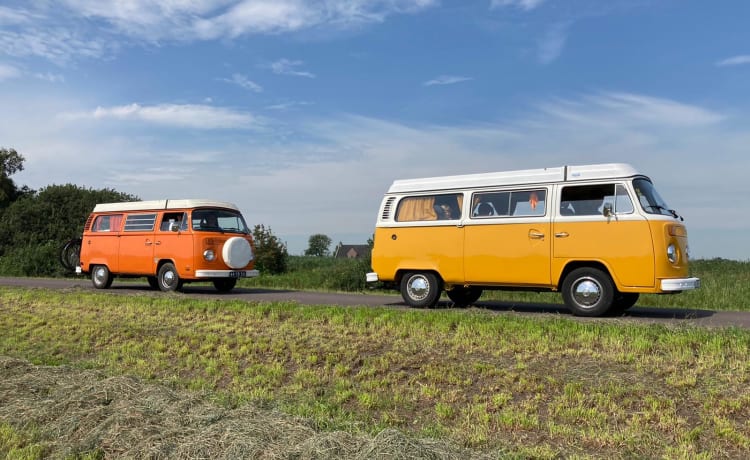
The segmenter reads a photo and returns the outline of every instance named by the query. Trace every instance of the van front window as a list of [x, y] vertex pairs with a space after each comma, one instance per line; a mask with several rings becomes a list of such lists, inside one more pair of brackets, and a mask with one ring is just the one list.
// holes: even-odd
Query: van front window
[[193, 230], [200, 231], [237, 233], [246, 234], [250, 233], [241, 214], [236, 212], [220, 209], [199, 209], [192, 212], [191, 222]]
[[655, 214], [666, 215], [677, 218], [678, 216], [675, 210], [670, 209], [666, 202], [661, 197], [656, 190], [654, 186], [649, 180], [643, 178], [633, 179], [633, 186], [639, 202], [644, 211], [651, 214]]

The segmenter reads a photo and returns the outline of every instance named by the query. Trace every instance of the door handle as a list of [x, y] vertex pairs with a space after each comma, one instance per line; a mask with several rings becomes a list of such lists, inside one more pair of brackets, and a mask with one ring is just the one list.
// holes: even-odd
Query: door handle
[[529, 238], [534, 239], [543, 239], [545, 235], [543, 235], [545, 234], [537, 231], [531, 230], [529, 232]]
[[145, 243], [146, 246], [149, 246], [153, 244], [150, 240], [146, 240]]
[[156, 241], [154, 244], [156, 245], [160, 245], [162, 243], [160, 241]]
[[557, 232], [556, 234], [555, 232], [555, 237], [558, 238], [565, 238], [569, 236], [569, 233], [567, 232]]

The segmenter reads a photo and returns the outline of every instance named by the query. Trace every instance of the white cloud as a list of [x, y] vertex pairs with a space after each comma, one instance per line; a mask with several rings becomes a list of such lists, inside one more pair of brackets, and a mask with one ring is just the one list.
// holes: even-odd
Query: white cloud
[[263, 90], [262, 86], [250, 80], [245, 76], [241, 74], [236, 73], [230, 78], [223, 78], [219, 80], [235, 84], [245, 89], [258, 93], [262, 92]]
[[570, 23], [561, 23], [555, 25], [549, 29], [539, 41], [538, 50], [538, 58], [540, 63], [545, 64], [549, 64], [555, 60], [561, 55], [567, 40]]
[[463, 82], [473, 80], [473, 77], [459, 76], [446, 75], [442, 75], [432, 79], [424, 82], [423, 84], [424, 86], [443, 85], [449, 85]]
[[0, 82], [2, 81], [20, 77], [22, 72], [17, 68], [13, 66], [6, 64], [0, 63]]
[[526, 11], [529, 11], [534, 9], [541, 5], [545, 0], [492, 0], [491, 4], [491, 8], [496, 8], [512, 6], [519, 8]]
[[79, 57], [98, 58], [118, 49], [126, 42], [144, 42], [157, 44], [166, 41], [185, 41], [224, 39], [257, 34], [274, 34], [294, 32], [315, 28], [331, 28], [350, 29], [364, 24], [381, 22], [394, 14], [413, 14], [436, 5], [438, 0], [180, 0], [160, 2], [149, 0], [65, 0], [60, 2], [32, 2], [25, 9], [0, 6], [0, 25], [7, 25], [0, 33], [0, 52], [13, 56], [40, 56], [62, 64]]
[[740, 55], [728, 58], [716, 62], [716, 66], [722, 67], [727, 66], [734, 66], [741, 65], [750, 64], [750, 55]]
[[[604, 92], [571, 98], [542, 101], [523, 116], [505, 117], [503, 122], [450, 126], [408, 124], [356, 115], [330, 115], [323, 118], [290, 119], [281, 127], [266, 125], [267, 130], [278, 128], [284, 133], [207, 131], [195, 126], [200, 122], [222, 127], [237, 125], [234, 121], [217, 121], [218, 114], [248, 115], [225, 108], [197, 106], [114, 106], [86, 112], [84, 118], [54, 118], [62, 107], [76, 107], [76, 100], [55, 100], [46, 95], [20, 97], [0, 93], [0, 105], [19, 107], [14, 113], [0, 112], [0, 139], [27, 157], [26, 168], [14, 181], [35, 188], [53, 183], [74, 183], [97, 188], [110, 187], [148, 199], [171, 197], [204, 197], [236, 202], [250, 223], [269, 225], [280, 238], [297, 242], [289, 250], [300, 254], [309, 235], [320, 232], [345, 242], [363, 242], [371, 235], [381, 197], [393, 179], [605, 162], [628, 162], [652, 177], [667, 202], [685, 216], [691, 236], [691, 250], [696, 257], [750, 258], [750, 249], [743, 241], [750, 228], [750, 214], [736, 210], [736, 204], [726, 196], [746, 196], [746, 172], [750, 167], [745, 148], [750, 142], [746, 119], [737, 113], [733, 119], [712, 109], [675, 100], [622, 92]], [[116, 121], [148, 121], [148, 130], [138, 130], [135, 124]], [[181, 111], [188, 121], [174, 114]]]
[[249, 129], [258, 128], [259, 120], [251, 114], [230, 109], [203, 105], [193, 105], [163, 104], [151, 106], [144, 106], [134, 103], [128, 105], [108, 107], [98, 107], [92, 112], [80, 113], [66, 113], [63, 117], [69, 119], [95, 119], [102, 120], [107, 119], [140, 121], [159, 125], [207, 130], [212, 129]]
[[580, 100], [574, 101], [568, 101], [560, 100], [544, 103], [540, 107], [543, 112], [558, 119], [595, 126], [602, 126], [610, 124], [625, 127], [674, 126], [705, 126], [715, 124], [723, 120], [725, 116], [712, 110], [667, 99], [629, 93], [613, 92], [605, 92], [599, 94], [586, 96]]
[[315, 78], [315, 74], [307, 71], [295, 70], [304, 63], [303, 61], [287, 59], [283, 58], [270, 64], [270, 68], [275, 74], [311, 78]]

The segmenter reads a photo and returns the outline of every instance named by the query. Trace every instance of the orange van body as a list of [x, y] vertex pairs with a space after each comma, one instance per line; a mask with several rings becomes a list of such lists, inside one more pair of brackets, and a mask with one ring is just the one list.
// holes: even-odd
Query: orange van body
[[217, 290], [225, 292], [231, 290], [239, 278], [253, 277], [259, 274], [254, 268], [254, 247], [251, 234], [237, 206], [231, 203], [207, 200], [160, 200], [148, 201], [98, 204], [85, 223], [81, 245], [80, 262], [76, 270], [80, 274], [90, 274], [95, 288], [108, 288], [116, 276], [145, 276], [152, 287], [167, 291], [179, 290], [185, 282], [212, 281]]

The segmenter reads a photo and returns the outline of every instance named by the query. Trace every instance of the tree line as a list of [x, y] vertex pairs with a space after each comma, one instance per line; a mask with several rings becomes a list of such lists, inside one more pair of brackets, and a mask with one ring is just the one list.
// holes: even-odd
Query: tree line
[[[107, 188], [101, 189], [85, 188], [73, 184], [49, 185], [38, 190], [33, 190], [26, 186], [18, 186], [10, 176], [24, 170], [25, 158], [14, 149], [0, 148], [0, 275], [11, 276], [62, 276], [67, 273], [60, 261], [60, 253], [66, 242], [81, 236], [86, 219], [97, 203], [139, 201], [138, 196]], [[286, 272], [289, 258], [286, 244], [273, 234], [272, 229], [261, 224], [254, 226], [252, 233], [255, 245], [256, 268], [263, 273], [278, 274]], [[311, 236], [305, 255], [314, 256], [329, 256], [330, 237], [317, 233]]]

